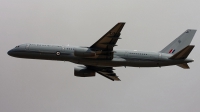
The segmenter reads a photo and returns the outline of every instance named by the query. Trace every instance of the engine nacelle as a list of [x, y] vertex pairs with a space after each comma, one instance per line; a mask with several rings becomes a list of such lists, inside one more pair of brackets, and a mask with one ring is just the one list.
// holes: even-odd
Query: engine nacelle
[[96, 53], [87, 48], [75, 48], [74, 51], [74, 55], [78, 57], [93, 57], [97, 54]]
[[80, 77], [90, 77], [95, 76], [95, 71], [88, 69], [87, 68], [83, 66], [78, 66], [80, 67], [75, 67], [74, 70], [74, 75]]

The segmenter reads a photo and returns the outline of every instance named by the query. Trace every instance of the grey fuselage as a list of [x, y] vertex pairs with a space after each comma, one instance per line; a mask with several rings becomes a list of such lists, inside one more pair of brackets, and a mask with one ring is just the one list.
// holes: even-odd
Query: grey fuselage
[[173, 65], [181, 64], [190, 62], [194, 62], [193, 61], [192, 59], [182, 59], [174, 60], [168, 59], [173, 55], [159, 52], [148, 52], [133, 50], [113, 50], [113, 58], [109, 60], [105, 59], [92, 58], [88, 58], [78, 57], [74, 55], [74, 49], [78, 48], [80, 47], [72, 46], [64, 46], [35, 44], [23, 44], [18, 46], [17, 46], [9, 51], [8, 50], [8, 55], [15, 57], [21, 58], [36, 59], [51, 60], [64, 61], [68, 61], [73, 63], [87, 65], [93, 66], [116, 67], [121, 66], [142, 67], [157, 67]]

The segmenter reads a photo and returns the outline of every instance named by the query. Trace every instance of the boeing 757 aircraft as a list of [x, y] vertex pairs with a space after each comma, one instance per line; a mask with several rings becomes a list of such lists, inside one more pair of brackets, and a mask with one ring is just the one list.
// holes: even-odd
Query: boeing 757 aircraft
[[88, 77], [95, 76], [96, 72], [105, 77], [114, 81], [118, 81], [120, 80], [117, 75], [113, 71], [113, 67], [127, 66], [132, 67], [160, 67], [165, 66], [176, 65], [185, 69], [189, 69], [189, 66], [186, 64], [194, 61], [193, 59], [187, 58], [190, 53], [194, 47], [194, 45], [190, 45], [191, 41], [195, 34], [196, 30], [189, 29], [182, 33], [181, 35], [160, 51], [156, 52], [145, 51], [131, 50], [123, 50], [113, 49], [117, 42], [120, 37], [121, 31], [125, 23], [122, 22], [117, 24], [97, 41], [92, 45], [88, 47], [70, 46], [59, 46], [55, 45], [37, 44], [25, 44], [19, 45], [9, 51], [8, 50], [8, 55], [15, 57], [21, 58], [36, 59], [51, 60], [64, 61], [68, 61], [73, 63], [85, 65], [84, 66], [74, 67], [74, 75], [80, 77]]

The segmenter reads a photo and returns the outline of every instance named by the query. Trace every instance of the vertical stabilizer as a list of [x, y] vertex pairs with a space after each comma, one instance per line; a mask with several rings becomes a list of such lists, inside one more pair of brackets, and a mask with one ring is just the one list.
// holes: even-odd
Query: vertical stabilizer
[[167, 46], [162, 50], [159, 52], [170, 54], [175, 54], [186, 47], [190, 44], [196, 32], [196, 30], [190, 29], [187, 30], [183, 33], [177, 38], [173, 41]]

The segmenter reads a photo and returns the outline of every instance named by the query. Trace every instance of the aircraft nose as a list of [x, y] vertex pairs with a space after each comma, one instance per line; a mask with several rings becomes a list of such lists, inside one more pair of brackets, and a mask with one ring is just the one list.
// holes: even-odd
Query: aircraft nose
[[13, 50], [10, 50], [6, 53], [10, 56], [13, 56]]

